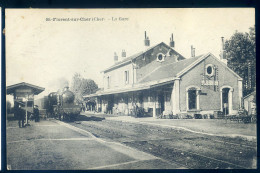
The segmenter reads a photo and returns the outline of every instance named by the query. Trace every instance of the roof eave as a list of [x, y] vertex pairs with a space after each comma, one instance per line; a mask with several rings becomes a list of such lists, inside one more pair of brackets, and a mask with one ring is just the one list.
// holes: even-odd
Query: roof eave
[[[161, 44], [162, 44], [176, 52], [176, 50], [175, 50], [169, 46], [165, 43], [163, 42], [161, 42], [157, 44], [148, 48], [147, 50], [143, 51], [141, 51], [141, 52], [136, 55], [138, 56], [131, 55], [135, 57], [133, 57], [130, 59], [126, 61], [121, 62], [117, 64], [114, 66], [112, 66], [106, 69], [101, 71], [100, 73], [102, 73], [110, 70], [114, 68], [116, 68], [121, 65], [123, 65], [130, 62], [143, 54], [148, 51], [152, 49]], [[180, 54], [183, 58], [185, 56], [183, 56]], [[130, 55], [128, 58], [131, 57]], [[179, 54], [178, 51], [177, 53]]]
[[159, 86], [168, 84], [175, 81], [173, 80], [176, 80], [180, 78], [172, 77], [168, 77], [170, 78], [165, 78], [158, 81], [159, 80], [151, 81], [147, 82], [136, 85], [132, 87], [126, 88], [122, 88], [118, 90], [115, 90], [105, 91], [102, 93], [97, 93], [84, 96], [82, 97], [84, 98], [88, 98], [95, 97], [103, 95], [107, 95], [121, 93], [136, 91], [138, 91], [153, 88]]
[[197, 60], [192, 63], [188, 66], [178, 73], [177, 73], [176, 77], [180, 78], [182, 76], [186, 73], [196, 65], [210, 55], [210, 53], [209, 53], [207, 54], [206, 54], [201, 57]]
[[209, 52], [210, 53], [208, 53], [204, 55], [193, 63], [191, 64], [183, 70], [176, 75], [176, 76], [180, 78], [182, 76], [186, 73], [196, 65], [202, 61], [203, 60], [210, 56], [211, 56], [220, 62], [220, 64], [221, 64], [227, 68], [230, 72], [238, 78], [238, 80], [244, 80], [241, 77], [232, 70], [225, 64], [221, 61], [219, 60], [221, 59], [216, 58], [213, 54]]
[[255, 93], [257, 92], [255, 91], [254, 91], [249, 94], [245, 96], [244, 95], [244, 99], [248, 98], [249, 97]]
[[11, 94], [15, 91], [12, 91], [21, 86], [26, 86], [32, 88], [34, 90], [34, 94], [35, 94], [37, 95], [45, 90], [45, 88], [41, 87], [31, 84], [25, 82], [21, 82], [21, 83], [16, 84], [8, 86], [7, 85], [6, 92], [7, 94]]
[[210, 53], [209, 53], [211, 56], [217, 60], [224, 66], [234, 75], [238, 78], [238, 80], [242, 81], [244, 79], [242, 78], [236, 73], [231, 69], [223, 62], [212, 54]]
[[122, 62], [121, 62], [114, 66], [112, 66], [104, 70], [100, 71], [100, 73], [101, 73], [114, 69], [112, 68], [117, 68], [122, 65], [126, 64], [132, 61], [134, 58], [132, 58], [126, 61]]

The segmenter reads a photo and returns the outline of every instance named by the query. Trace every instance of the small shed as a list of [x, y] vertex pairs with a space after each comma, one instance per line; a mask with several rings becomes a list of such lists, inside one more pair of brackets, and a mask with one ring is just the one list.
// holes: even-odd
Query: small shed
[[41, 87], [27, 83], [23, 82], [21, 83], [16, 84], [8, 86], [7, 85], [6, 94], [9, 95], [13, 95], [14, 105], [14, 116], [17, 117], [16, 112], [17, 109], [20, 103], [21, 107], [26, 110], [26, 120], [28, 120], [27, 118], [28, 112], [33, 113], [34, 99], [34, 95], [37, 95], [44, 91], [45, 89]]
[[249, 116], [250, 115], [256, 115], [256, 105], [255, 101], [256, 93], [255, 91], [251, 93], [244, 97], [244, 107], [247, 111]]

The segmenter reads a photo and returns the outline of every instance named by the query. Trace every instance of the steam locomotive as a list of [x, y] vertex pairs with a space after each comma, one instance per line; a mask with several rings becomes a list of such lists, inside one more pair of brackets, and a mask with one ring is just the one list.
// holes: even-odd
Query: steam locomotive
[[47, 117], [53, 117], [63, 121], [74, 121], [81, 111], [81, 106], [74, 103], [75, 97], [74, 93], [69, 90], [69, 87], [65, 87], [63, 91], [59, 91], [50, 93], [48, 96], [48, 103], [46, 111], [47, 115]]

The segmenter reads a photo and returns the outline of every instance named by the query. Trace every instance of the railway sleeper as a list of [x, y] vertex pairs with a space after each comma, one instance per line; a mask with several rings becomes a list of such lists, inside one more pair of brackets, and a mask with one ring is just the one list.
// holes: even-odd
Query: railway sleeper
[[130, 143], [126, 142], [126, 145], [140, 149], [150, 153], [158, 157], [162, 157], [163, 159], [183, 164], [184, 165], [189, 168], [198, 169], [222, 169], [237, 168], [235, 169], [242, 168], [246, 168], [248, 167], [243, 167], [239, 165], [235, 164], [209, 157], [197, 154], [198, 153], [192, 153], [187, 151], [174, 148], [170, 148], [159, 145], [153, 144], [148, 141], [143, 141], [142, 140], [141, 145], [138, 145], [139, 142]]

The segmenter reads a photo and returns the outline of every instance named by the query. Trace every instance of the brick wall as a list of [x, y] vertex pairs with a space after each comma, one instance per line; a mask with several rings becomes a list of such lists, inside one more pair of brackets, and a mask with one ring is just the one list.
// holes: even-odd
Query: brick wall
[[[221, 110], [220, 89], [223, 86], [229, 86], [233, 88], [234, 89], [233, 94], [233, 110], [238, 110], [239, 106], [238, 87], [238, 78], [225, 67], [217, 60], [210, 56], [198, 64], [192, 69], [181, 77], [180, 88], [180, 110], [185, 112], [186, 110], [186, 87], [194, 85], [200, 88], [201, 88], [201, 92], [207, 94], [205, 95], [200, 95], [200, 100], [199, 105], [200, 103], [200, 108], [204, 111], [217, 110]], [[215, 65], [218, 69], [218, 78], [219, 84], [215, 91], [214, 87], [202, 86], [201, 83], [202, 77], [204, 73], [204, 68], [207, 64], [211, 64]]]

